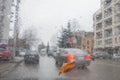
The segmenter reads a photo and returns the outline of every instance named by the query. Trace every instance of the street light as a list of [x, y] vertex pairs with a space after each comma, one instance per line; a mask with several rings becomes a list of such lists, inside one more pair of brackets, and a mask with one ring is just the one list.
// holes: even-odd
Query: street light
[[18, 14], [19, 10], [19, 6], [20, 0], [16, 0], [16, 4], [15, 9], [16, 7], [15, 18], [16, 18], [14, 26], [14, 42], [13, 55], [13, 59], [15, 57], [16, 51], [16, 42], [17, 32], [18, 20], [19, 12]]

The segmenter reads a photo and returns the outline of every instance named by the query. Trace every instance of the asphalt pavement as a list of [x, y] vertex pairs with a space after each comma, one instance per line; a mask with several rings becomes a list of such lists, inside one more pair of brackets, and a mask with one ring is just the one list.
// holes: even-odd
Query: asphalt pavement
[[10, 73], [4, 77], [2, 78], [0, 78], [0, 80], [120, 80], [120, 75], [119, 77], [120, 71], [120, 63], [115, 63], [111, 61], [103, 60], [97, 60], [93, 61], [91, 65], [88, 67], [89, 68], [84, 70], [78, 69], [74, 69], [71, 71], [67, 73], [60, 76], [58, 75], [59, 69], [59, 68], [55, 66], [55, 62], [54, 58], [46, 56], [41, 56], [40, 59], [40, 63], [38, 64], [24, 64], [24, 62], [22, 63], [15, 69]]

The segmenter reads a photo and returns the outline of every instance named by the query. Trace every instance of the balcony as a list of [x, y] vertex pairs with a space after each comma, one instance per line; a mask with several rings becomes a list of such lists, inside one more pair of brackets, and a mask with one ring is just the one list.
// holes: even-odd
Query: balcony
[[98, 46], [102, 45], [102, 40], [98, 40], [100, 41], [96, 41], [96, 45]]
[[102, 32], [98, 32], [97, 34], [96, 32], [96, 39], [101, 39], [102, 37]]
[[113, 0], [104, 0], [104, 8], [109, 7], [107, 6], [111, 5], [112, 1]]
[[111, 45], [112, 43], [112, 38], [108, 39], [105, 40], [105, 45]]
[[96, 30], [101, 30], [102, 28], [102, 23], [98, 23], [96, 26]]
[[112, 35], [112, 29], [107, 29], [109, 30], [105, 30], [105, 37], [111, 37]]
[[102, 13], [101, 13], [97, 15], [96, 14], [96, 18], [97, 22], [101, 20], [102, 18]]
[[111, 16], [112, 14], [112, 8], [110, 8], [104, 11], [104, 16], [105, 18]]
[[104, 23], [105, 27], [113, 26], [112, 25], [112, 18], [107, 19]]

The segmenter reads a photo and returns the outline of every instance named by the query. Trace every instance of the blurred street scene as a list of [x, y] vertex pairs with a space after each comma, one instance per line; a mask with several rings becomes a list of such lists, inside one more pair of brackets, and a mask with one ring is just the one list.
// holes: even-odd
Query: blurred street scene
[[120, 80], [120, 49], [120, 0], [0, 0], [0, 80]]

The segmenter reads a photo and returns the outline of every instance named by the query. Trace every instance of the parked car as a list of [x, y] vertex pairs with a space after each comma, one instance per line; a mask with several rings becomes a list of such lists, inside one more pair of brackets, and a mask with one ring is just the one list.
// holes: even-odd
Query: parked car
[[7, 46], [0, 46], [0, 59], [3, 60], [10, 60], [11, 56], [11, 54]]
[[96, 58], [109, 59], [111, 58], [111, 55], [109, 53], [105, 52], [100, 52], [96, 54]]
[[31, 62], [35, 63], [39, 63], [39, 53], [36, 51], [27, 51], [24, 57], [25, 64], [26, 63], [31, 63]]
[[88, 53], [79, 49], [73, 48], [68, 48], [64, 49], [61, 49], [59, 52], [59, 54], [58, 52], [56, 57], [55, 55], [56, 65], [62, 66], [64, 62], [65, 64], [67, 62], [67, 58], [68, 54], [73, 54], [75, 57], [75, 61], [77, 69], [78, 68], [85, 68], [90, 65], [91, 60], [87, 60], [86, 57], [86, 56]]
[[54, 57], [56, 54], [58, 50], [58, 48], [50, 47], [48, 53], [47, 52], [48, 56], [50, 56]]
[[112, 59], [116, 61], [120, 60], [120, 54], [113, 54]]
[[26, 50], [20, 50], [19, 52], [19, 56], [22, 57], [24, 57], [26, 53]]
[[95, 54], [91, 54], [92, 58], [93, 62], [94, 61], [96, 57]]

